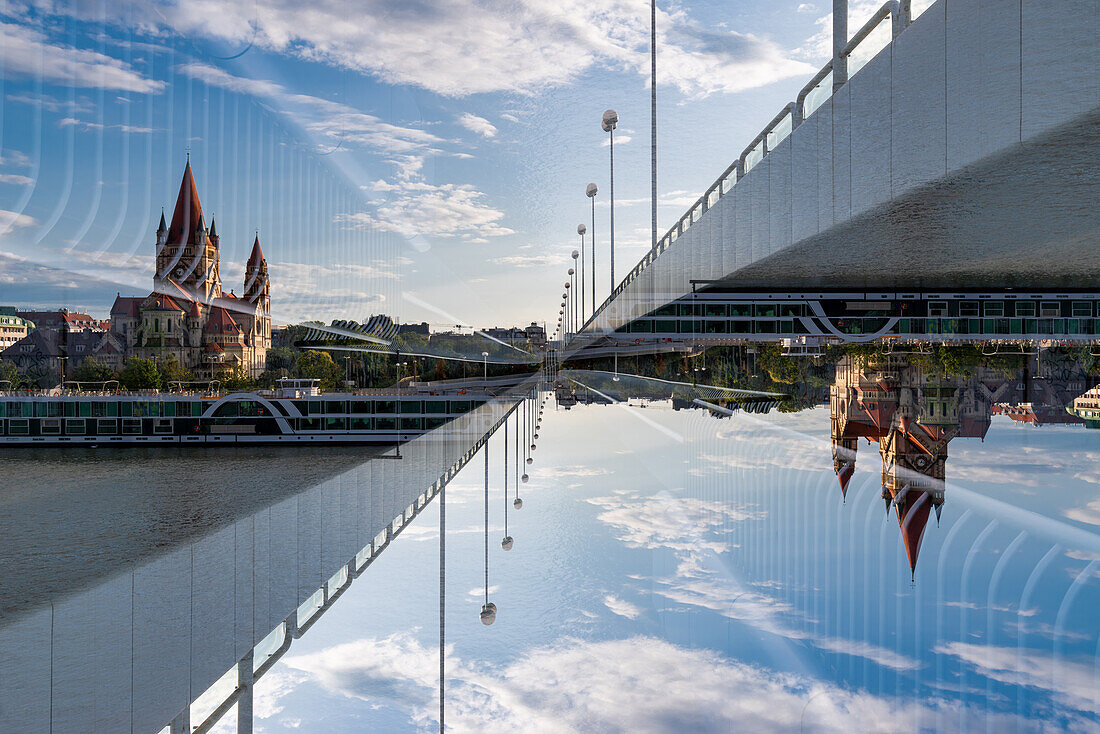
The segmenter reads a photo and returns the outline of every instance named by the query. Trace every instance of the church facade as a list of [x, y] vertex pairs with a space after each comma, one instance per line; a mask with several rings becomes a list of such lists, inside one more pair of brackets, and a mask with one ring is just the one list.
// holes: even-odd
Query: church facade
[[153, 292], [146, 297], [117, 297], [111, 312], [111, 330], [125, 346], [127, 355], [159, 361], [173, 358], [199, 378], [213, 378], [222, 370], [239, 368], [252, 378], [262, 373], [271, 344], [270, 287], [267, 265], [257, 235], [245, 268], [242, 294], [224, 291], [220, 274], [220, 239], [213, 219], [207, 229], [192, 170], [188, 159], [170, 224], [162, 214], [156, 234], [156, 253]]

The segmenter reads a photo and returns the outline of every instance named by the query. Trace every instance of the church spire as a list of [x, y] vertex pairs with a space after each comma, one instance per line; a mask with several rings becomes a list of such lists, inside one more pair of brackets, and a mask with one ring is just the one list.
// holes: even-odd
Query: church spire
[[162, 208], [159, 225], [156, 234], [160, 235], [167, 232], [167, 226], [166, 222], [163, 208]]
[[188, 158], [168, 233], [168, 240], [173, 244], [206, 244], [197, 242], [197, 236], [202, 226], [203, 215], [195, 181]]
[[214, 218], [212, 218], [210, 227], [209, 236], [212, 240], [215, 240], [216, 245], [216, 238], [218, 237], [216, 229], [216, 223]]

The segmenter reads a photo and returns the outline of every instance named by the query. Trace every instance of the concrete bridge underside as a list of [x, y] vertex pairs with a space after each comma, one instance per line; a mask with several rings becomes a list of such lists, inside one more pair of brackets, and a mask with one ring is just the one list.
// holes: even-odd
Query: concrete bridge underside
[[1100, 78], [1096, 73], [1100, 5], [1088, 0], [997, 2], [986, 0], [938, 0], [779, 142], [733, 185], [713, 187], [700, 205], [700, 215], [665, 248], [658, 247], [586, 326], [588, 334], [614, 329], [692, 291], [710, 284], [737, 287], [824, 287], [1095, 286], [1100, 283], [1100, 219], [1094, 203], [1100, 199]]

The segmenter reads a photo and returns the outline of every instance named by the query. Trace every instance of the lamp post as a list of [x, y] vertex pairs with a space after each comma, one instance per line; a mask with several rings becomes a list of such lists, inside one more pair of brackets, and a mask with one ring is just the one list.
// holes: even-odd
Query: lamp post
[[[577, 321], [578, 331], [580, 325], [583, 324], [584, 319], [583, 296], [583, 283], [581, 283], [579, 269], [577, 275], [574, 281], [576, 287], [579, 288], [580, 302], [579, 310], [575, 311]], [[575, 265], [574, 270], [583, 266], [583, 259], [578, 259], [581, 253], [577, 250], [573, 250], [571, 254]]]
[[610, 135], [609, 141], [610, 151], [610, 262], [611, 290], [613, 293], [615, 286], [614, 263], [614, 174], [613, 133], [619, 120], [617, 113], [613, 109], [608, 109], [602, 115], [602, 129]]
[[570, 281], [565, 284], [569, 298], [569, 309], [570, 327], [571, 333], [576, 334], [576, 301], [575, 290], [572, 286], [575, 276], [575, 268], [569, 268], [567, 272]]
[[596, 293], [596, 249], [594, 236], [595, 228], [595, 214], [594, 210], [595, 198], [598, 192], [598, 186], [594, 183], [589, 183], [586, 188], [586, 195], [591, 201], [591, 230], [590, 241], [592, 253], [592, 271], [591, 275], [593, 314], [597, 308]]
[[483, 369], [484, 367], [483, 377], [484, 387], [487, 393], [488, 386], [487, 377], [487, 360], [488, 354], [487, 350], [482, 352], [483, 360]]
[[586, 310], [585, 306], [584, 263], [584, 236], [587, 229], [584, 223], [578, 225], [577, 230], [581, 240], [581, 244], [579, 264], [580, 282], [581, 310], [581, 316], [584, 322]]

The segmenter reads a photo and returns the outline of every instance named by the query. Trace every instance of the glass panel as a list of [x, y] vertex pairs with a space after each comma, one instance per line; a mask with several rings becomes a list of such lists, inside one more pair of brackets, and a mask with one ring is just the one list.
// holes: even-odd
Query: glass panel
[[831, 71], [818, 85], [813, 88], [804, 99], [803, 108], [803, 119], [807, 118], [815, 112], [824, 102], [830, 98], [832, 93], [833, 77]]

